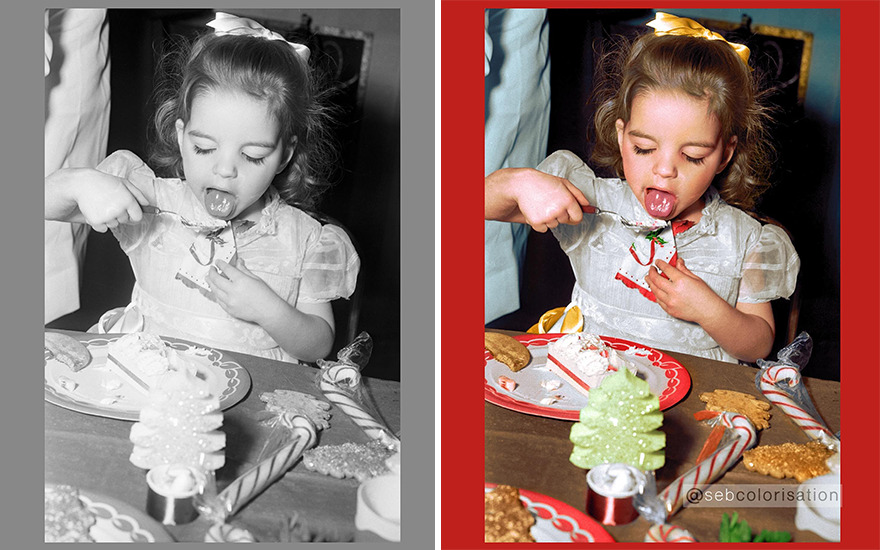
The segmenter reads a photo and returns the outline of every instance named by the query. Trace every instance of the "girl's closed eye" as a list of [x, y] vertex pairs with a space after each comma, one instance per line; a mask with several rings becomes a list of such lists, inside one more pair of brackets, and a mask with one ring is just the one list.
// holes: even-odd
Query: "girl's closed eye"
[[[265, 158], [261, 158], [255, 157], [242, 153], [242, 155], [247, 161], [256, 165], [261, 165], [265, 163]], [[211, 153], [215, 150], [212, 148], [203, 148], [193, 144], [193, 149], [196, 155], [206, 155]]]
[[[705, 158], [701, 157], [693, 157], [689, 155], [683, 153], [682, 156], [689, 162], [696, 165], [701, 165], [705, 163]], [[642, 148], [634, 144], [633, 149], [635, 154], [640, 155], [646, 155], [651, 153], [655, 150], [652, 148]]]
[[265, 158], [263, 157], [261, 158], [253, 157], [242, 152], [242, 156], [249, 162], [256, 165], [261, 165], [265, 163]]

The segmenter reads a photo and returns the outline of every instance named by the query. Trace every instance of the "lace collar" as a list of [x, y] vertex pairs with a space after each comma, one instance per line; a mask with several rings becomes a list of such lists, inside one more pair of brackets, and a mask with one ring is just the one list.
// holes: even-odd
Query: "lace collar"
[[277, 190], [271, 186], [267, 189], [266, 196], [266, 203], [262, 209], [260, 218], [258, 222], [243, 222], [244, 227], [243, 231], [263, 235], [269, 235], [277, 233], [279, 211], [285, 204]]

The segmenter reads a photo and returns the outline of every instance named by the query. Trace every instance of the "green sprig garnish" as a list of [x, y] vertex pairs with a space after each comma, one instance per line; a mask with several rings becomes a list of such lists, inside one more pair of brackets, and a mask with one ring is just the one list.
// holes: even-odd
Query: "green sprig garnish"
[[783, 531], [773, 531], [763, 530], [756, 536], [752, 536], [751, 528], [745, 520], [740, 521], [738, 518], [738, 513], [734, 512], [731, 518], [726, 512], [723, 515], [720, 527], [719, 538], [720, 542], [791, 542], [791, 533]]

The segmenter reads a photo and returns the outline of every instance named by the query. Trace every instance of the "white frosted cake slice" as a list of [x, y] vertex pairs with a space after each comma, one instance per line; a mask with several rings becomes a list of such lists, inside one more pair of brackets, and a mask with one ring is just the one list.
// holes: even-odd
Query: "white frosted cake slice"
[[552, 372], [560, 377], [582, 393], [588, 395], [590, 388], [598, 386], [605, 377], [621, 368], [627, 368], [635, 375], [637, 370], [634, 364], [625, 359], [599, 337], [593, 334], [581, 332], [568, 334], [549, 344], [547, 368]]
[[134, 332], [120, 337], [108, 345], [108, 362], [113, 365], [132, 381], [137, 388], [143, 392], [148, 392], [170, 368], [169, 354], [172, 352], [158, 336], [144, 332]]

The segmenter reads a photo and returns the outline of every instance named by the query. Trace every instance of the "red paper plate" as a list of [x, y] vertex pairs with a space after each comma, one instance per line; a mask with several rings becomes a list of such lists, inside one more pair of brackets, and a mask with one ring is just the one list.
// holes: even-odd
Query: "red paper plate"
[[[565, 503], [542, 494], [519, 488], [520, 497], [524, 505], [536, 517], [536, 523], [531, 529], [531, 533], [537, 542], [616, 542], [601, 524], [581, 511]], [[485, 483], [485, 491], [488, 492], [497, 485], [493, 483]]]
[[[530, 363], [519, 372], [513, 372], [505, 365], [496, 360], [489, 351], [485, 351], [484, 392], [486, 401], [511, 410], [551, 418], [578, 421], [580, 411], [587, 403], [588, 398], [546, 368], [548, 344], [563, 336], [563, 334], [528, 334], [514, 337], [528, 347], [532, 357]], [[665, 410], [684, 399], [691, 386], [690, 375], [683, 365], [668, 355], [643, 345], [621, 339], [602, 336], [602, 340], [636, 365], [639, 376], [647, 381], [653, 393], [658, 395], [661, 410]], [[516, 381], [516, 387], [511, 391], [502, 388], [498, 380], [501, 375]], [[551, 396], [562, 396], [556, 402], [548, 404], [541, 401]], [[554, 381], [563, 382], [559, 388], [553, 389]]]

